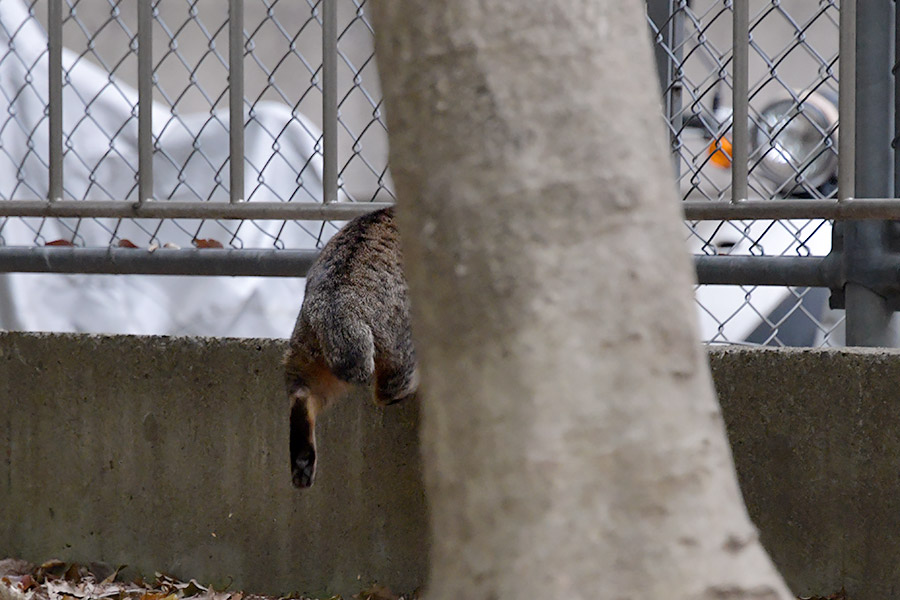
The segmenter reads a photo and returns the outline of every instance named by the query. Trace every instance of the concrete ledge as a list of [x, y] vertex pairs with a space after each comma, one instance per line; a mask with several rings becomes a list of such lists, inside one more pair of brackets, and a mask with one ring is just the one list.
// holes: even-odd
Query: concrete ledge
[[[419, 408], [414, 403], [378, 409], [362, 398], [347, 399], [320, 421], [321, 470], [316, 485], [305, 494], [290, 487], [287, 452], [287, 406], [281, 390], [280, 358], [285, 345], [280, 341], [59, 335], [0, 333], [0, 554], [40, 561], [51, 558], [130, 565], [150, 574], [158, 570], [211, 582], [258, 592], [353, 593], [372, 580], [402, 591], [422, 585], [427, 571], [427, 522], [416, 433]], [[802, 595], [828, 594], [844, 586], [854, 600], [874, 600], [895, 596], [900, 586], [900, 353], [878, 351], [751, 350], [728, 348], [711, 352], [710, 359], [748, 508], [765, 544], [795, 592]]]
[[831, 593], [844, 587], [853, 600], [871, 600], [897, 597], [900, 586], [900, 354], [896, 351], [854, 349], [836, 350], [762, 350], [728, 349], [711, 352], [711, 364], [748, 510], [761, 532], [761, 539], [794, 592], [802, 596]]
[[41, 561], [51, 557], [129, 565], [151, 574], [157, 570], [222, 584], [233, 578], [233, 587], [261, 592], [352, 593], [373, 580], [410, 591], [424, 580], [427, 561], [427, 527], [416, 434], [418, 413], [415, 403], [380, 410], [358, 397], [342, 403], [320, 421], [320, 470], [316, 485], [305, 493], [291, 488], [288, 464], [287, 402], [283, 395], [280, 361], [286, 344], [277, 341], [21, 334], [0, 334], [0, 555]]

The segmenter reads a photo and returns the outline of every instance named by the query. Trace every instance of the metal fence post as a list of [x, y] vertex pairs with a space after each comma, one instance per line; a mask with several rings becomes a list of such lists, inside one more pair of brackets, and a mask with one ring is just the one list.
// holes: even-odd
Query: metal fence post
[[733, 0], [733, 54], [732, 139], [733, 143], [732, 158], [732, 202], [736, 203], [747, 200], [749, 195], [749, 126], [748, 122], [749, 106], [749, 0]]
[[63, 45], [63, 21], [62, 0], [49, 0], [48, 7], [48, 123], [49, 130], [48, 134], [49, 182], [47, 199], [51, 202], [62, 199], [63, 195], [63, 85], [62, 51]]
[[337, 11], [336, 0], [321, 0], [322, 18], [322, 82], [323, 104], [323, 136], [322, 140], [323, 162], [323, 202], [327, 204], [337, 201], [338, 183], [338, 108], [337, 85], [337, 43], [338, 39], [337, 26]]
[[244, 197], [244, 75], [244, 0], [229, 0], [229, 74], [228, 78], [229, 90], [229, 135], [230, 151], [229, 155], [230, 189], [230, 199], [232, 203], [243, 201]]
[[[862, 198], [891, 197], [894, 193], [892, 140], [894, 113], [893, 83], [889, 77], [894, 63], [894, 2], [858, 2], [845, 0], [842, 9], [855, 10], [855, 60], [856, 140], [854, 156], [855, 166], [855, 196]], [[845, 223], [835, 229], [843, 231], [843, 261], [847, 282], [844, 289], [846, 316], [846, 344], [854, 346], [897, 346], [897, 338], [890, 325], [893, 312], [886, 298], [874, 291], [869, 276], [883, 261], [887, 248], [887, 221], [860, 221]], [[845, 57], [842, 53], [841, 62], [843, 66]]]
[[[661, 39], [658, 44], [654, 39], [654, 49], [666, 120], [671, 123], [674, 131], [680, 130], [680, 116], [682, 109], [682, 75], [678, 63], [681, 59], [683, 36], [683, 4], [685, 0], [647, 0], [647, 11], [648, 17], [658, 32]], [[673, 145], [678, 143], [677, 135], [670, 132], [670, 141]], [[673, 163], [677, 172], [681, 166], [676, 158]]]
[[153, 131], [152, 118], [153, 84], [152, 35], [153, 19], [152, 0], [138, 0], [138, 29], [137, 33], [138, 43], [138, 161], [138, 206], [153, 198]]

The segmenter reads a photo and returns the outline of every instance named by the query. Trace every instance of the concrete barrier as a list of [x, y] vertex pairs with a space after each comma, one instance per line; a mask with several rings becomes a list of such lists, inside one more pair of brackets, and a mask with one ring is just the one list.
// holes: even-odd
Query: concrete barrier
[[[151, 575], [156, 570], [257, 592], [353, 593], [374, 580], [398, 590], [411, 590], [423, 583], [427, 569], [427, 520], [416, 434], [418, 414], [416, 403], [379, 409], [360, 397], [343, 402], [320, 421], [320, 475], [311, 491], [291, 489], [287, 453], [287, 406], [282, 394], [279, 364], [283, 341], [23, 334], [0, 333], [0, 554], [39, 561], [49, 558], [127, 564]], [[855, 600], [895, 597], [900, 586], [900, 433], [900, 353], [876, 351], [824, 351], [724, 349], [711, 352], [711, 362], [747, 504], [764, 542], [794, 591], [802, 595], [827, 594], [844, 587]]]
[[828, 351], [731, 349], [712, 352], [711, 363], [745, 500], [765, 546], [795, 593], [804, 596], [832, 593], [844, 587], [853, 600], [895, 599], [900, 593], [900, 355], [895, 351], [853, 349]]
[[424, 580], [427, 557], [427, 526], [416, 434], [417, 406], [413, 403], [378, 409], [362, 398], [348, 399], [322, 418], [319, 425], [320, 461], [316, 486], [305, 492], [290, 487], [286, 399], [283, 394], [280, 361], [285, 345], [279, 341], [21, 334], [0, 334], [0, 555], [41, 561], [51, 557], [129, 565], [152, 575], [155, 569], [222, 585], [233, 578], [232, 587], [260, 592], [351, 593], [376, 580], [400, 590], [412, 590]]

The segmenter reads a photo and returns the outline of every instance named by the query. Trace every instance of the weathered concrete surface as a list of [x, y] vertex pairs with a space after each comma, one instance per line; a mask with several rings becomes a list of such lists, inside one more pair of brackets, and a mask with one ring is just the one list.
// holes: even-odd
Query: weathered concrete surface
[[423, 582], [426, 564], [426, 520], [416, 435], [418, 410], [415, 403], [378, 409], [361, 398], [348, 399], [319, 420], [320, 471], [314, 488], [301, 493], [290, 486], [286, 400], [281, 390], [280, 358], [285, 346], [277, 341], [21, 334], [0, 334], [0, 556], [16, 556], [38, 562], [51, 557], [132, 565], [152, 575], [155, 569], [205, 581], [261, 592], [356, 592], [373, 579], [400, 590], [411, 589]]
[[859, 349], [824, 351], [798, 350], [773, 351], [728, 349], [711, 352], [711, 365], [734, 452], [740, 482], [751, 516], [761, 531], [761, 539], [794, 592], [803, 595], [830, 593], [844, 587], [854, 600], [894, 599], [900, 595], [900, 385], [900, 353], [893, 351]]
[[[361, 399], [348, 399], [321, 420], [322, 467], [315, 486], [305, 494], [289, 487], [286, 402], [281, 393], [278, 364], [284, 344], [275, 341], [49, 335], [0, 333], [0, 553], [38, 561], [52, 557], [123, 564], [216, 582], [256, 591], [356, 592], [368, 580], [379, 580], [399, 590], [420, 586], [427, 571], [427, 531], [416, 435], [418, 413], [414, 404], [380, 410]], [[835, 351], [786, 351], [727, 349], [711, 352], [711, 363], [749, 512], [760, 528], [762, 540], [794, 591], [803, 595], [831, 593], [844, 585], [854, 600], [897, 598], [900, 579], [900, 353], [871, 350]]]

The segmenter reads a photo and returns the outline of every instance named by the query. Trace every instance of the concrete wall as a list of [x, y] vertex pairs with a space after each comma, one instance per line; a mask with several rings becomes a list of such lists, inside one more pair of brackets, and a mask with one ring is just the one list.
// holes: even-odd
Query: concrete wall
[[131, 565], [151, 575], [156, 570], [223, 584], [233, 577], [234, 587], [263, 592], [356, 592], [373, 579], [403, 590], [413, 590], [424, 578], [427, 552], [425, 510], [416, 440], [417, 406], [411, 403], [380, 410], [359, 398], [341, 403], [320, 422], [320, 465], [316, 485], [305, 493], [290, 487], [286, 399], [283, 395], [279, 364], [284, 345], [276, 341], [18, 334], [0, 334], [0, 555], [41, 561], [50, 557]]
[[[377, 409], [361, 398], [346, 400], [320, 421], [320, 475], [314, 488], [304, 493], [290, 488], [287, 452], [287, 406], [281, 392], [279, 364], [282, 341], [15, 334], [0, 334], [0, 553], [38, 561], [52, 557], [130, 565], [149, 573], [160, 570], [182, 576], [262, 592], [352, 593], [375, 579], [397, 590], [410, 590], [424, 582], [427, 559], [427, 525], [416, 436], [416, 404]], [[713, 351], [711, 360], [746, 500], [763, 541], [795, 592], [802, 595], [830, 593], [844, 586], [854, 600], [895, 597], [900, 586], [900, 484], [900, 354], [875, 351], [786, 351], [729, 349]]]
[[853, 600], [891, 599], [900, 595], [900, 387], [900, 353], [878, 350], [802, 351], [743, 350], [714, 351], [711, 362], [733, 449], [741, 486], [751, 515], [761, 532], [761, 539], [793, 590], [802, 596], [830, 593], [844, 587]]

